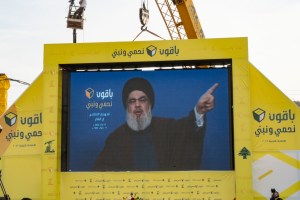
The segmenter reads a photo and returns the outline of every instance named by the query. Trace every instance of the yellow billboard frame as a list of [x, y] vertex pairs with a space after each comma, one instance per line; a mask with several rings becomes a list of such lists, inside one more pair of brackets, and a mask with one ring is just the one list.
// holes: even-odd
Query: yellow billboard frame
[[[43, 199], [70, 199], [67, 192], [79, 181], [93, 180], [93, 176], [103, 177], [107, 176], [116, 177], [115, 173], [89, 172], [62, 172], [61, 168], [62, 104], [62, 97], [63, 65], [73, 65], [75, 70], [77, 65], [86, 65], [111, 63], [116, 65], [120, 63], [124, 64], [160, 62], [193, 61], [212, 61], [231, 60], [232, 66], [233, 111], [234, 151], [235, 169], [227, 174], [222, 172], [210, 173], [207, 178], [212, 177], [217, 174], [232, 183], [222, 187], [235, 191], [227, 199], [234, 198], [248, 200], [253, 199], [252, 168], [251, 120], [249, 115], [251, 111], [250, 98], [250, 65], [248, 61], [248, 51], [247, 38], [227, 38], [225, 39], [201, 39], [179, 40], [121, 42], [84, 43], [72, 44], [45, 44], [44, 49], [44, 68], [42, 73], [23, 96], [3, 114], [0, 123], [5, 125], [5, 130], [0, 136], [0, 155], [2, 159], [0, 165], [5, 173], [3, 177], [6, 188], [13, 198], [20, 198], [25, 196]], [[167, 174], [122, 172], [116, 175], [127, 177], [136, 176], [146, 178], [150, 176], [157, 177], [174, 175]], [[174, 174], [177, 178], [195, 176], [200, 178], [207, 177], [207, 172], [202, 172], [191, 174], [189, 172]], [[32, 127], [42, 130], [31, 135], [30, 146], [18, 136], [23, 131], [28, 136], [32, 131]], [[23, 117], [24, 123], [8, 126], [4, 120], [9, 118], [18, 120]], [[15, 169], [24, 161], [28, 161], [26, 167]], [[36, 123], [28, 122], [28, 118], [37, 119]], [[77, 188], [76, 192], [80, 193], [82, 188]], [[20, 174], [15, 176], [16, 169]], [[32, 185], [27, 184], [30, 178]], [[19, 180], [23, 176], [27, 180]], [[95, 194], [87, 189], [87, 193]], [[35, 167], [30, 167], [33, 162]], [[87, 182], [86, 188], [90, 187]], [[29, 190], [34, 185], [34, 189]]]
[[[199, 60], [217, 60], [232, 59], [233, 95], [233, 119], [240, 119], [234, 121], [234, 131], [235, 179], [236, 195], [237, 199], [252, 199], [252, 161], [251, 156], [245, 159], [238, 154], [244, 147], [250, 152], [252, 151], [251, 146], [250, 121], [249, 117], [250, 109], [250, 100], [249, 83], [245, 83], [245, 80], [249, 80], [248, 53], [247, 38], [232, 38], [230, 39], [208, 39], [172, 41], [154, 41], [132, 42], [118, 42], [96, 43], [72, 44], [53, 44], [45, 45], [44, 62], [44, 110], [45, 108], [44, 121], [45, 125], [43, 128], [44, 132], [51, 133], [43, 137], [44, 142], [55, 139], [57, 148], [60, 146], [61, 126], [61, 94], [62, 74], [60, 65], [65, 64], [121, 63], [148, 62], [166, 61]], [[44, 155], [43, 168], [47, 168], [59, 171], [60, 161], [60, 152], [57, 150], [55, 159], [47, 158], [55, 155]], [[143, 50], [151, 46], [157, 48], [157, 51], [168, 50], [169, 54], [156, 53], [155, 57], [145, 54], [138, 54], [138, 50]], [[44, 170], [43, 177], [48, 177], [55, 180], [58, 184], [60, 177], [55, 174], [49, 173], [49, 170]], [[43, 191], [49, 191], [48, 178], [43, 178]], [[132, 56], [123, 56], [121, 51], [132, 52]], [[55, 193], [58, 188], [53, 185], [52, 191]], [[48, 109], [54, 111], [49, 113]], [[43, 192], [43, 196], [47, 195]], [[174, 53], [176, 49], [177, 53]], [[52, 162], [47, 161], [52, 160]]]

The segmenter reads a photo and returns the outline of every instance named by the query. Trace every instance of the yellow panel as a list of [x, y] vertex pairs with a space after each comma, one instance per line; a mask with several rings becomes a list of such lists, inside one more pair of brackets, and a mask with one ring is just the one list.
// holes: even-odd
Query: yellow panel
[[250, 75], [251, 85], [250, 89], [251, 97], [251, 107], [249, 119], [251, 122], [251, 135], [253, 146], [253, 157], [254, 159], [252, 164], [253, 176], [253, 187], [255, 191], [255, 199], [264, 199], [270, 197], [270, 188], [275, 188], [280, 193], [280, 197], [284, 199], [290, 198], [299, 199], [300, 184], [299, 170], [300, 162], [299, 158], [300, 152], [300, 136], [299, 138], [300, 111], [298, 106], [279, 90], [267, 79], [251, 64], [250, 71]]
[[251, 119], [253, 129], [252, 132], [252, 137], [256, 151], [275, 150], [300, 150], [300, 137], [296, 137], [297, 132], [299, 135], [299, 127], [297, 130], [297, 125], [300, 124], [300, 118], [296, 116], [300, 115], [299, 107], [294, 103], [261, 74], [256, 68], [252, 67], [251, 70], [251, 109], [252, 114]]
[[24, 197], [30, 197], [36, 199], [40, 198], [42, 190], [41, 191], [42, 170], [41, 166], [42, 162], [42, 150], [45, 144], [42, 144], [43, 130], [43, 93], [42, 95], [43, 87], [43, 76], [38, 77], [24, 93], [3, 115], [0, 119], [0, 124], [3, 128], [3, 129], [0, 135], [0, 147], [1, 165], [0, 169], [3, 169], [3, 179], [7, 192], [12, 199], [20, 199]]
[[[234, 76], [237, 77], [241, 74], [247, 77], [249, 72], [246, 70], [248, 66], [247, 43], [247, 38], [234, 38], [230, 39], [220, 39], [173, 41], [156, 41], [134, 42], [118, 42], [75, 44], [63, 44], [45, 45], [44, 73], [45, 77], [44, 87], [46, 91], [45, 96], [44, 107], [51, 111], [48, 115], [44, 117], [45, 124], [43, 131], [53, 133], [46, 136], [47, 140], [54, 140], [58, 141], [60, 137], [60, 115], [61, 105], [56, 102], [50, 101], [51, 97], [59, 96], [61, 93], [59, 86], [61, 84], [59, 64], [88, 63], [148, 62], [157, 61], [166, 61], [224, 59], [232, 59], [234, 64]], [[96, 178], [106, 176], [104, 173], [63, 173], [60, 182], [55, 174], [45, 170], [43, 176], [43, 198], [55, 198], [55, 183], [61, 183], [61, 192], [65, 191], [62, 196], [65, 197], [71, 194], [69, 190], [75, 187], [77, 182], [86, 181], [81, 188], [76, 189], [75, 193], [80, 194], [87, 193], [91, 194], [95, 191], [94, 186], [89, 186], [88, 180], [95, 181]], [[236, 182], [241, 183], [236, 194], [238, 199], [251, 199], [252, 195], [251, 164], [251, 159], [246, 161], [236, 154], [236, 159], [238, 176]], [[235, 103], [236, 114], [248, 112], [249, 104], [244, 104]], [[44, 167], [56, 172], [55, 163], [50, 163], [51, 157], [44, 157]], [[238, 151], [240, 147], [248, 147], [250, 152], [249, 141], [243, 138], [237, 141], [236, 146]], [[137, 176], [130, 172], [122, 174], [118, 174], [118, 178], [124, 179]], [[234, 82], [234, 94], [240, 88], [239, 84], [244, 80]], [[198, 173], [202, 176], [213, 177], [219, 173], [210, 173]], [[151, 173], [141, 173], [137, 177], [157, 176]], [[228, 199], [233, 199], [235, 192], [229, 192]], [[171, 177], [184, 176], [181, 172], [173, 174]], [[245, 100], [249, 103], [249, 93]], [[235, 184], [229, 184], [228, 187], [235, 187]], [[247, 94], [249, 88], [243, 88]], [[51, 180], [52, 185], [49, 185], [49, 180]], [[220, 192], [217, 197], [222, 197]], [[191, 175], [197, 177], [197, 173]], [[245, 134], [248, 140], [249, 135]], [[53, 122], [58, 122], [56, 126]], [[221, 184], [226, 183], [221, 180]], [[51, 122], [51, 126], [47, 126]], [[240, 134], [240, 130], [236, 133]], [[143, 189], [147, 193], [148, 190]], [[167, 173], [162, 175], [169, 175]]]
[[41, 189], [41, 155], [37, 156], [21, 156], [5, 157], [2, 161], [2, 177], [3, 183], [5, 187], [6, 192], [10, 197], [12, 199], [21, 199], [25, 197], [36, 199], [40, 199]]
[[251, 125], [249, 120], [250, 106], [249, 108], [250, 100], [250, 94], [249, 90], [250, 86], [249, 69], [249, 64], [247, 60], [241, 59], [234, 59], [232, 72], [233, 76], [233, 95], [234, 133], [234, 145], [236, 180], [236, 189], [237, 199], [253, 199], [252, 186], [252, 157], [251, 155], [253, 151], [251, 141], [251, 133], [250, 135]]
[[62, 173], [61, 179], [62, 185], [61, 191], [62, 193], [61, 199], [79, 199], [83, 197], [90, 199], [126, 199], [132, 195], [134, 198], [149, 199], [176, 199], [182, 196], [187, 199], [222, 199], [220, 198], [232, 200], [235, 196], [235, 181], [234, 172], [211, 172], [149, 172], [147, 173], [139, 172], [107, 173]]
[[43, 83], [43, 77], [41, 76], [34, 81], [34, 82], [18, 100], [4, 113], [2, 118], [0, 119], [0, 123], [3, 128], [3, 130], [0, 136], [0, 155], [6, 156], [15, 155], [25, 155], [40, 154], [42, 148], [41, 139], [43, 135], [43, 98], [42, 93], [43, 89], [41, 86]]
[[253, 173], [253, 179], [255, 194], [255, 199], [259, 199], [259, 196], [263, 196], [266, 200], [270, 195], [270, 188], [275, 188], [280, 194], [280, 198], [286, 199], [290, 197], [293, 198], [298, 199], [297, 192], [298, 194], [300, 189], [299, 171], [300, 161], [299, 159], [300, 151], [272, 151], [254, 152], [254, 161], [252, 165]]
[[215, 59], [231, 59], [248, 59], [247, 38], [234, 38], [232, 39], [198, 39], [171, 41], [163, 40], [165, 41], [125, 42], [88, 43], [86, 44], [63, 44], [45, 45], [44, 74], [45, 72], [50, 78], [58, 72], [59, 64], [84, 63], [102, 63], [135, 62], [168, 61]]

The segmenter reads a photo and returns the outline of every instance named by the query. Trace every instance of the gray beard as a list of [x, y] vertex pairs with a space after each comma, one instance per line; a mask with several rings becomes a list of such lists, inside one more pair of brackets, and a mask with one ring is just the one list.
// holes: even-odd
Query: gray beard
[[136, 117], [133, 113], [131, 113], [127, 112], [127, 116], [126, 117], [128, 126], [133, 130], [136, 131], [140, 131], [146, 129], [150, 124], [152, 119], [152, 115], [151, 108], [149, 108], [148, 112], [143, 114], [143, 115], [137, 118]]

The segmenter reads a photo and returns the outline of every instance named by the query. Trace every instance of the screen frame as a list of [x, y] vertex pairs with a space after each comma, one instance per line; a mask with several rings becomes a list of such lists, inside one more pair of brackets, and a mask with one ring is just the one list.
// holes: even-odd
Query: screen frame
[[228, 69], [228, 86], [229, 94], [228, 98], [229, 102], [228, 109], [231, 112], [228, 114], [230, 119], [229, 130], [230, 134], [229, 138], [231, 147], [230, 148], [230, 155], [231, 159], [230, 164], [230, 169], [226, 170], [235, 170], [234, 142], [233, 119], [233, 113], [232, 106], [233, 108], [232, 95], [232, 59], [224, 59], [220, 60], [193, 61], [165, 62], [151, 62], [143, 63], [139, 62], [135, 63], [119, 63], [103, 63], [85, 64], [81, 64], [71, 65], [60, 65], [62, 72], [62, 109], [61, 142], [61, 172], [70, 172], [70, 151], [70, 86], [70, 74], [76, 72], [97, 72], [101, 73], [110, 72], [119, 72], [131, 70], [137, 71], [160, 70], [199, 70], [203, 69], [208, 70], [212, 70], [216, 68], [224, 68]]

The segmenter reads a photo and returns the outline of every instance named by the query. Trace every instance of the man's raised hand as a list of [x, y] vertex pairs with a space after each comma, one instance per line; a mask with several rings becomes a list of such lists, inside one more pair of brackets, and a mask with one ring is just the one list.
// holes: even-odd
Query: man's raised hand
[[219, 85], [220, 84], [216, 83], [206, 91], [200, 98], [196, 106], [196, 109], [199, 114], [204, 114], [208, 111], [213, 109], [214, 107], [214, 98], [213, 93]]

